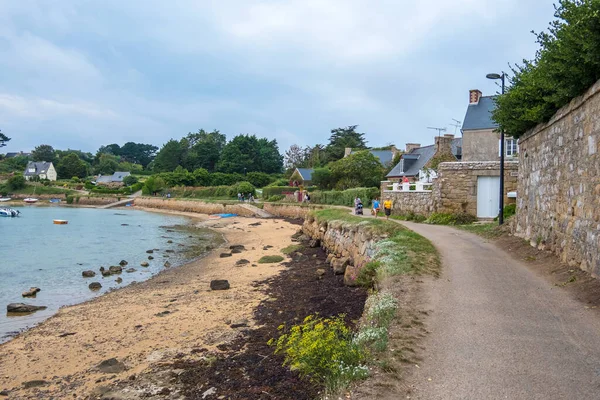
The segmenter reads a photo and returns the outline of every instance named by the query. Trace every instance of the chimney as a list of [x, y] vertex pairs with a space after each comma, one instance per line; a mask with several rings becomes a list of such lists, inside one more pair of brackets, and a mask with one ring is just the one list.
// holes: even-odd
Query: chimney
[[474, 90], [470, 90], [469, 93], [469, 104], [478, 104], [481, 97], [482, 97], [482, 93], [480, 90], [476, 89]]
[[421, 144], [417, 143], [406, 143], [406, 149], [405, 151], [406, 153], [410, 153], [413, 149], [420, 148], [421, 146]]
[[444, 152], [452, 153], [452, 147], [451, 149], [452, 140], [454, 139], [454, 135], [448, 134], [443, 135], [445, 136], [435, 136], [436, 152], [438, 154], [440, 154]]
[[454, 137], [454, 134], [444, 134], [444, 136], [445, 138], [454, 139], [455, 135]]
[[345, 157], [349, 156], [352, 152], [352, 148], [346, 147], [345, 150], [344, 157]]

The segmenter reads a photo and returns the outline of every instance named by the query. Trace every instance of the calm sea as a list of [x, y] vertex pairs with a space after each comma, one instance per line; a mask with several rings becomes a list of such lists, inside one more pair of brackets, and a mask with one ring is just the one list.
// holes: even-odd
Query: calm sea
[[[187, 218], [126, 209], [111, 210], [76, 208], [27, 206], [19, 208], [21, 216], [17, 218], [0, 218], [0, 343], [18, 331], [30, 327], [54, 314], [60, 306], [82, 302], [106, 292], [112, 288], [122, 287], [134, 281], [141, 281], [149, 278], [164, 269], [164, 263], [168, 260], [174, 267], [199, 256], [206, 251], [206, 247], [213, 245], [220, 240], [220, 235], [209, 230], [191, 228]], [[26, 316], [6, 316], [6, 305], [14, 302], [47, 306], [48, 309]], [[124, 269], [134, 267], [137, 271], [103, 278], [98, 270], [102, 266], [118, 265], [122, 259], [129, 263]], [[42, 288], [35, 298], [23, 298], [20, 294], [32, 287]], [[102, 289], [96, 293], [88, 289], [88, 284], [95, 281], [102, 283]], [[81, 272], [85, 270], [93, 270], [98, 274], [93, 278], [82, 278]], [[53, 219], [64, 219], [69, 221], [67, 225], [53, 225]], [[152, 254], [154, 260], [148, 260], [148, 249], [160, 249]], [[146, 268], [139, 266], [144, 260], [151, 265]], [[124, 279], [120, 285], [115, 282], [118, 277]]]

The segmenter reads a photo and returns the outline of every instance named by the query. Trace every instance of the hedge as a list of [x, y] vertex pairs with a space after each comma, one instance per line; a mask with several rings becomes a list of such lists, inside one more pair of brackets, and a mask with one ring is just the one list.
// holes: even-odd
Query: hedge
[[268, 198], [272, 196], [276, 196], [288, 194], [296, 192], [296, 191], [300, 189], [298, 187], [284, 186], [276, 186], [272, 187], [264, 187], [263, 190], [262, 194], [263, 198]]
[[311, 199], [311, 203], [320, 204], [354, 206], [354, 198], [359, 197], [364, 205], [369, 206], [372, 200], [380, 196], [380, 188], [354, 188], [341, 191], [315, 191], [310, 193]]
[[207, 199], [216, 198], [237, 198], [237, 193], [244, 193], [246, 196], [249, 192], [255, 195], [255, 188], [250, 182], [239, 182], [238, 184], [229, 186], [194, 187], [175, 187], [168, 190], [171, 194], [172, 197]]

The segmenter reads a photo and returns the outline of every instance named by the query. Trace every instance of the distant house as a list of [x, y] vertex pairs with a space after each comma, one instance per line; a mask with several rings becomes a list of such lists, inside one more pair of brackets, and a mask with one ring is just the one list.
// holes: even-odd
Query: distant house
[[57, 181], [57, 173], [55, 168], [52, 162], [41, 162], [29, 162], [26, 167], [24, 174], [25, 180], [30, 180], [33, 178], [37, 177], [40, 179], [46, 179], [52, 181]]
[[432, 165], [435, 160], [447, 162], [450, 161], [460, 161], [462, 157], [462, 138], [454, 138], [454, 135], [446, 134], [447, 135], [435, 137], [435, 144], [423, 147], [419, 144], [415, 143], [407, 143], [405, 153], [401, 156], [400, 161], [385, 177], [391, 181], [399, 181], [406, 177], [412, 181], [430, 182], [436, 177], [436, 173], [431, 169]]
[[129, 172], [116, 172], [112, 175], [99, 175], [96, 180], [96, 184], [103, 185], [108, 185], [123, 184], [123, 179], [126, 177], [131, 175], [131, 173]]
[[[396, 147], [392, 145], [387, 149], [382, 150], [368, 149], [368, 151], [378, 159], [382, 165], [387, 167], [391, 166], [392, 161], [397, 154], [401, 153]], [[344, 157], [346, 157], [357, 152], [362, 150], [354, 150], [350, 148], [345, 148], [345, 152]]]
[[26, 153], [22, 151], [18, 152], [12, 152], [6, 153], [5, 158], [13, 158], [18, 156], [22, 156], [27, 157], [31, 156], [31, 153]]
[[[471, 90], [469, 93], [469, 102], [461, 130], [463, 139], [463, 161], [499, 161], [500, 155], [500, 133], [498, 130], [498, 125], [492, 118], [492, 112], [496, 109], [495, 96], [482, 96], [482, 92], [478, 90]], [[508, 136], [505, 140], [505, 157], [516, 157], [518, 154], [518, 146], [517, 139]]]
[[290, 182], [294, 182], [298, 185], [309, 186], [312, 184], [312, 175], [315, 169], [303, 168], [296, 168], [290, 178]]

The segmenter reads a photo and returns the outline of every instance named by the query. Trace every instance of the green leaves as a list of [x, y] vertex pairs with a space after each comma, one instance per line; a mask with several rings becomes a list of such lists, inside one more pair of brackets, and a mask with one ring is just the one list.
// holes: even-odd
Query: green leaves
[[507, 93], [497, 98], [497, 108], [493, 113], [493, 118], [506, 133], [514, 137], [519, 137], [540, 123], [546, 122], [562, 107], [576, 97], [582, 94], [600, 78], [600, 0], [560, 0], [555, 13], [556, 20], [551, 23], [548, 31], [536, 34], [537, 42], [540, 46], [533, 61], [524, 61], [522, 65], [517, 65], [512, 68], [514, 76], [509, 81], [510, 85]]

